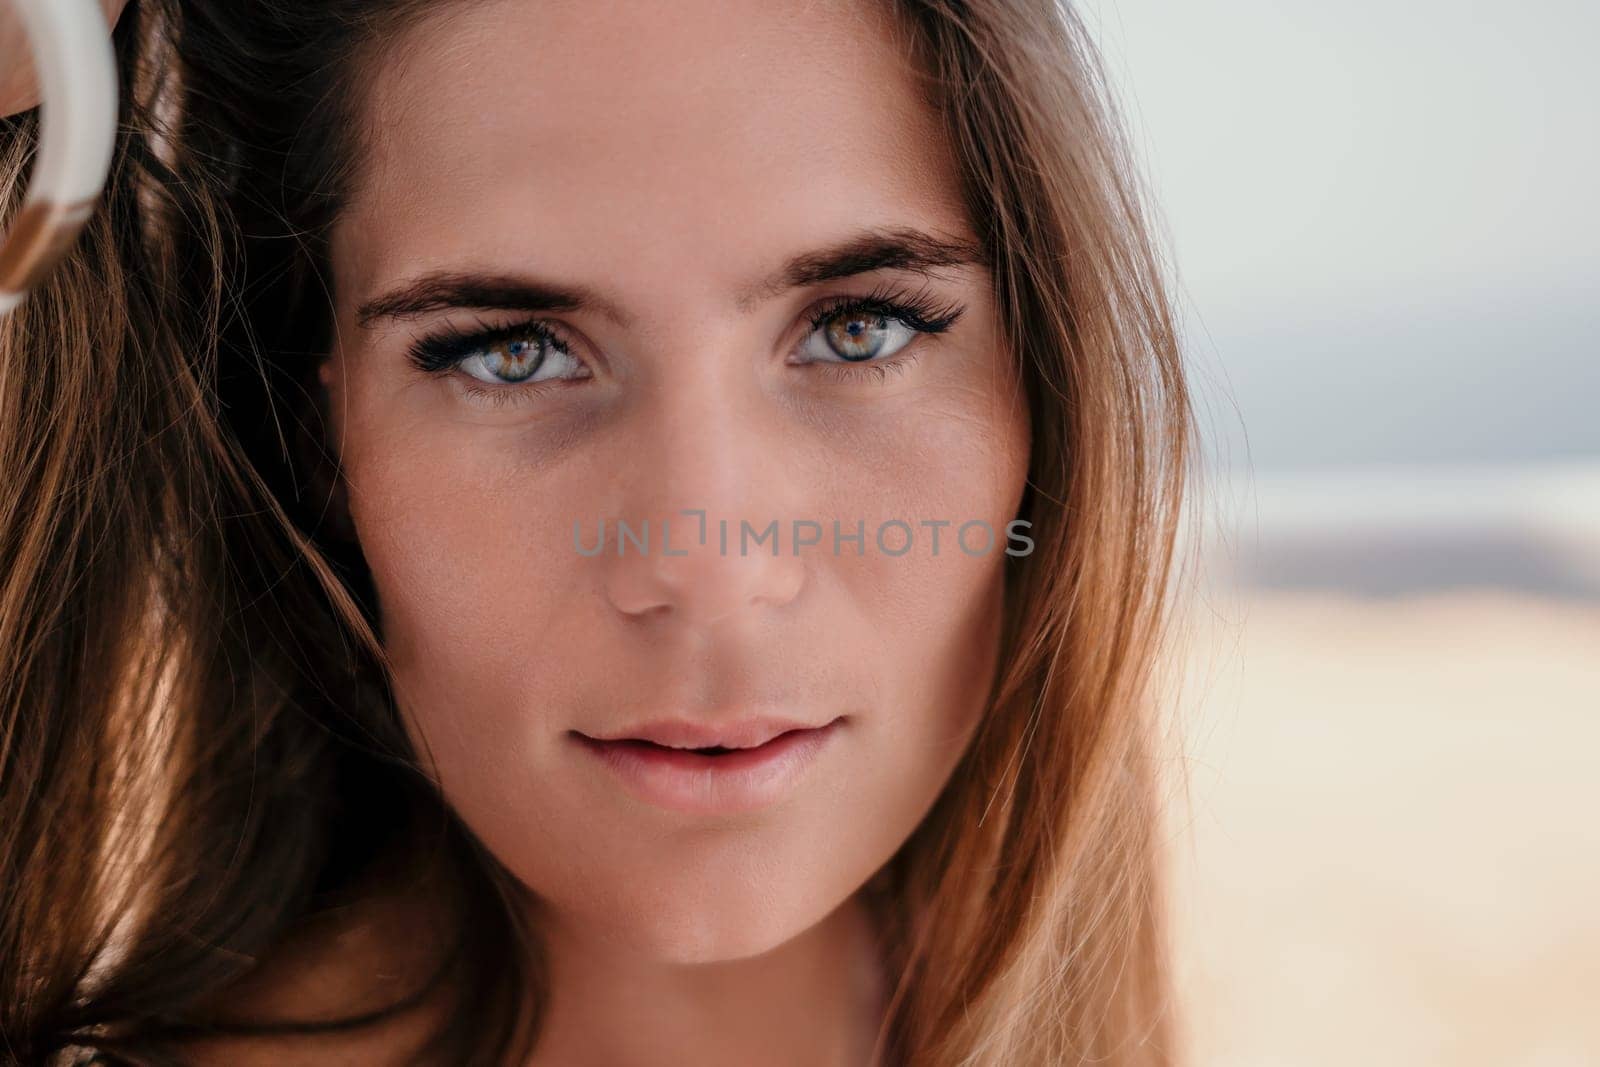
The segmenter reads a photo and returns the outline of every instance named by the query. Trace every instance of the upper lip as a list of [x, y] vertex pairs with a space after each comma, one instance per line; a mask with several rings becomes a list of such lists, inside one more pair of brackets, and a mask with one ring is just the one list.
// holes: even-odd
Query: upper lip
[[684, 719], [663, 719], [637, 724], [614, 732], [598, 735], [582, 734], [592, 740], [605, 741], [639, 740], [666, 747], [689, 749], [714, 747], [733, 748], [750, 748], [759, 746], [782, 734], [796, 730], [816, 729], [830, 724], [807, 722], [775, 717], [756, 717], [724, 722]]

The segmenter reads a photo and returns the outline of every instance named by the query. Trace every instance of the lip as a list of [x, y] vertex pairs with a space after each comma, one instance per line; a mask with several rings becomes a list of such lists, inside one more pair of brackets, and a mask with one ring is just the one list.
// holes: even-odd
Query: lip
[[[777, 719], [750, 719], [722, 724], [677, 720], [662, 720], [633, 727], [625, 732], [597, 738], [573, 730], [569, 736], [611, 772], [631, 794], [649, 804], [680, 813], [703, 815], [748, 812], [773, 804], [796, 788], [806, 771], [842, 728], [847, 718], [841, 715], [819, 726]], [[728, 749], [720, 754], [705, 754], [694, 749], [713, 747]]]

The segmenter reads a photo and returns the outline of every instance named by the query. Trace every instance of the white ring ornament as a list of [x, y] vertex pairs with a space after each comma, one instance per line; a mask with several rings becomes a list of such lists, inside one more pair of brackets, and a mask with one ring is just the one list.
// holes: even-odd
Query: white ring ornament
[[41, 92], [42, 130], [27, 197], [0, 242], [0, 317], [13, 310], [71, 248], [94, 209], [108, 175], [115, 141], [118, 97], [115, 58], [105, 17], [96, 0], [0, 0], [12, 4], [27, 36]]

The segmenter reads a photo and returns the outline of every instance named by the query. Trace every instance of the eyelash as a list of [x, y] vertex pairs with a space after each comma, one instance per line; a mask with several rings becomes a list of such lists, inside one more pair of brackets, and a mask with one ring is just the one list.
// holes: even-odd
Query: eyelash
[[[808, 336], [841, 314], [873, 314], [897, 321], [919, 334], [942, 334], [952, 327], [966, 310], [956, 302], [939, 305], [927, 291], [911, 294], [884, 284], [861, 296], [844, 295], [830, 298], [808, 316]], [[412, 363], [425, 374], [438, 375], [448, 373], [467, 358], [492, 345], [515, 340], [535, 340], [569, 356], [571, 352], [565, 341], [545, 320], [533, 319], [496, 327], [480, 321], [473, 329], [446, 329], [413, 342], [409, 355]], [[840, 380], [886, 380], [891, 372], [904, 372], [918, 357], [910, 341], [898, 353], [880, 360], [850, 361], [806, 361], [806, 365], [816, 367]], [[533, 382], [522, 385], [487, 386], [470, 380], [463, 388], [470, 396], [497, 404], [542, 393], [545, 386], [558, 385], [557, 381]]]

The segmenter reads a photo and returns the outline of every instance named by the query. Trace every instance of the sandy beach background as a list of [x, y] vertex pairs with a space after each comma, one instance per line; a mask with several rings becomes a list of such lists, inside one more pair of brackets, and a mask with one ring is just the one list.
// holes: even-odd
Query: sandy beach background
[[1190, 378], [1218, 477], [1205, 532], [1205, 586], [1179, 672], [1188, 799], [1172, 805], [1184, 982], [1196, 1067], [1600, 1067], [1600, 300], [1600, 139], [1590, 135], [1600, 94], [1600, 5], [1554, 0], [1465, 8], [1448, 0], [1213, 0], [1085, 0], [1077, 4], [1104, 56], [1150, 186], [1183, 313]]
[[1564, 465], [1476, 472], [1407, 470], [1263, 480], [1225, 547], [1213, 548], [1191, 626], [1181, 693], [1184, 756], [1174, 775], [1171, 834], [1181, 988], [1196, 1067], [1313, 1067], [1354, 1064], [1459, 1067], [1592, 1067], [1600, 1062], [1600, 580], [1600, 465]]

